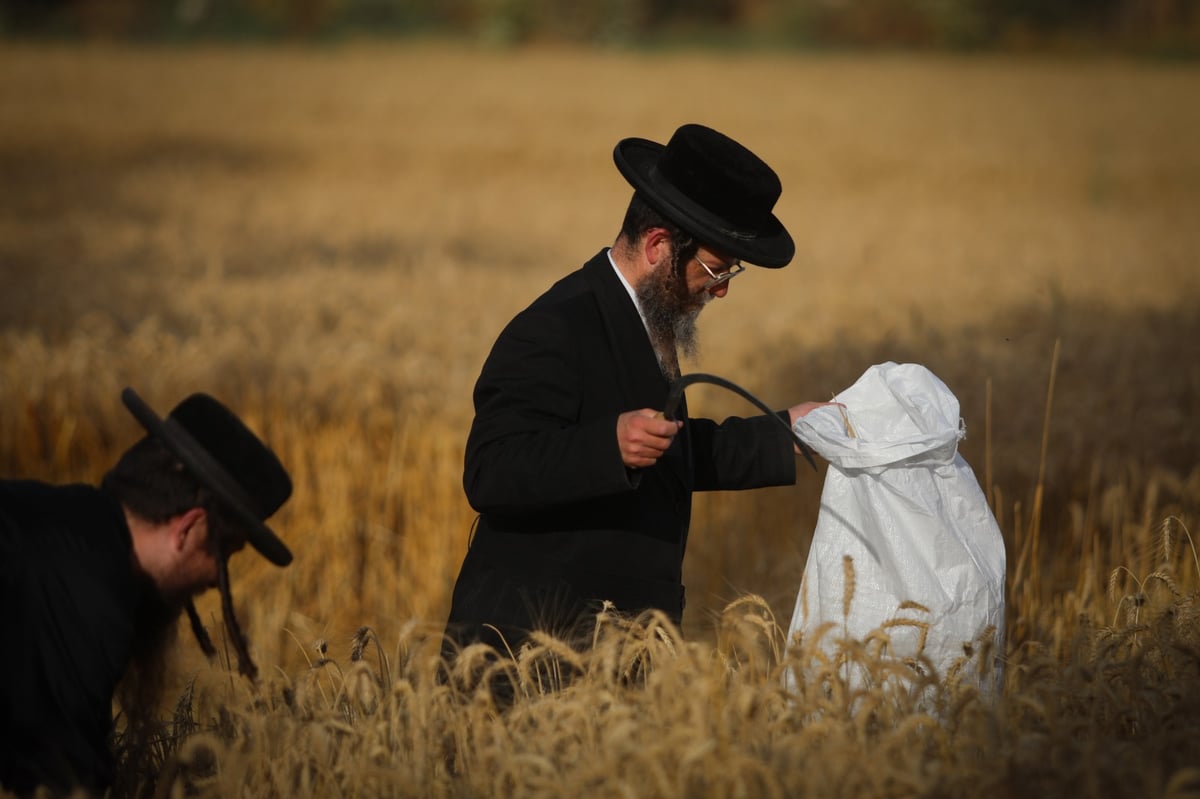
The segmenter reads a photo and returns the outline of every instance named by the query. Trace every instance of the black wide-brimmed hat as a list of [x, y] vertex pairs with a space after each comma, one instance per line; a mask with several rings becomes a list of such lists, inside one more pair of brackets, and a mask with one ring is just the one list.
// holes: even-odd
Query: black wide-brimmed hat
[[625, 138], [615, 146], [614, 158], [617, 168], [650, 205], [697, 239], [723, 253], [758, 266], [777, 268], [789, 264], [796, 248], [790, 235], [772, 211], [781, 193], [781, 183], [775, 172], [755, 154], [731, 138], [703, 125], [687, 124], [678, 128], [665, 146], [643, 138]]
[[141, 425], [168, 448], [190, 472], [217, 495], [245, 526], [249, 543], [272, 563], [284, 567], [292, 561], [292, 552], [264, 523], [291, 495], [292, 485], [289, 475], [273, 452], [231, 411], [211, 396], [201, 393], [191, 395], [178, 404], [165, 420], [161, 418], [130, 388], [125, 388], [121, 395], [122, 401]]

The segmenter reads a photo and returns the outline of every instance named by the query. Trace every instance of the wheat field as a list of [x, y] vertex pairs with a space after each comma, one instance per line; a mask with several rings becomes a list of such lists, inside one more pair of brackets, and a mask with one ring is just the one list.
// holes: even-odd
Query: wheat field
[[[92, 482], [139, 432], [117, 397], [130, 384], [162, 413], [191, 391], [209, 391], [237, 410], [278, 452], [297, 484], [275, 527], [298, 555], [285, 571], [243, 556], [232, 561], [234, 597], [266, 680], [253, 689], [203, 661], [181, 635], [172, 746], [129, 753], [128, 781], [157, 779], [160, 795], [631, 796], [1200, 796], [1196, 522], [1200, 499], [1200, 103], [1200, 70], [1186, 64], [1038, 57], [485, 50], [438, 42], [295, 47], [32, 46], [5, 42], [0, 56], [0, 476]], [[702, 356], [684, 368], [722, 374], [778, 407], [839, 392], [874, 362], [921, 362], [959, 396], [968, 433], [961, 450], [986, 490], [1008, 544], [1008, 631], [1002, 696], [982, 696], [967, 680], [938, 683], [869, 644], [843, 644], [879, 678], [873, 692], [855, 694], [805, 646], [786, 652], [777, 620], [790, 618], [816, 516], [823, 475], [802, 472], [797, 487], [697, 497], [685, 571], [689, 603], [681, 632], [652, 619], [600, 625], [595, 653], [577, 656], [549, 639], [514, 666], [520, 699], [506, 714], [492, 707], [471, 657], [449, 683], [437, 680], [436, 642], [473, 518], [459, 482], [473, 381], [498, 329], [547, 285], [613, 241], [630, 191], [610, 160], [615, 141], [630, 134], [663, 141], [683, 121], [705, 122], [745, 142], [778, 171], [785, 189], [776, 211], [797, 239], [797, 258], [786, 270], [750, 270], [702, 317]], [[688, 391], [693, 413], [750, 413], [737, 398], [700, 388]], [[806, 675], [798, 694], [783, 689], [786, 670]], [[200, 612], [219, 629], [216, 598], [205, 598]]]

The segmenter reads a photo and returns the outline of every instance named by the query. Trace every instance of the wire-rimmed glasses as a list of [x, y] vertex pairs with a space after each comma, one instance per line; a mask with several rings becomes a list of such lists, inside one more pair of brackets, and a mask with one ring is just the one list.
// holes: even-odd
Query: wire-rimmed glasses
[[735, 261], [724, 268], [724, 270], [719, 272], [715, 271], [710, 267], [698, 256], [694, 256], [694, 258], [711, 278], [709, 282], [705, 285], [704, 289], [708, 290], [727, 282], [745, 270], [746, 267], [739, 261]]

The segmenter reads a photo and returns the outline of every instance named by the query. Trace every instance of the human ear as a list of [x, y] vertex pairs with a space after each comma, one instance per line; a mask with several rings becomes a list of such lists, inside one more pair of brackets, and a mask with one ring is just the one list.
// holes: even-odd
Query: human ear
[[643, 252], [646, 262], [653, 266], [657, 266], [662, 260], [670, 258], [672, 244], [670, 235], [665, 228], [652, 228], [647, 231], [643, 240]]
[[172, 527], [172, 544], [175, 551], [181, 552], [190, 545], [193, 549], [207, 540], [207, 511], [200, 507], [194, 507], [177, 516]]

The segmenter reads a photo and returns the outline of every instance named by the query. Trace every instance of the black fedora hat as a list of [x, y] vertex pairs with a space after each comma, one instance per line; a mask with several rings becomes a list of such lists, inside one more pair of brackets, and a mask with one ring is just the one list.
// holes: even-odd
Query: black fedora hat
[[650, 205], [700, 241], [729, 255], [759, 266], [774, 268], [786, 266], [794, 256], [795, 246], [791, 236], [772, 212], [782, 188], [777, 174], [755, 154], [731, 138], [703, 125], [687, 124], [678, 128], [665, 146], [643, 138], [625, 138], [615, 146], [614, 161], [622, 174]]
[[190, 472], [216, 494], [237, 516], [244, 525], [250, 544], [272, 563], [284, 567], [292, 561], [292, 552], [264, 523], [291, 495], [292, 485], [289, 475], [273, 452], [251, 432], [238, 417], [213, 397], [200, 393], [191, 395], [178, 404], [166, 419], [161, 418], [128, 386], [121, 392], [122, 401], [141, 425], [168, 448]]

